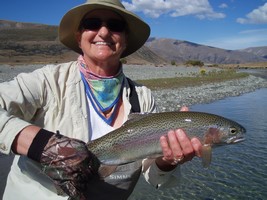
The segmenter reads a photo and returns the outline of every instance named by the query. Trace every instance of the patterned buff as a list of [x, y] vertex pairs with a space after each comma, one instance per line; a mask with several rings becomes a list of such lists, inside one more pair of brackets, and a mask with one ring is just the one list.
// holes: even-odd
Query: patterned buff
[[[90, 71], [85, 62], [82, 56], [78, 56], [78, 61], [80, 70], [86, 89], [87, 96], [88, 96], [94, 106], [96, 111], [100, 114], [99, 110], [103, 113], [109, 110], [115, 106], [115, 108], [120, 98], [120, 94], [122, 87], [124, 78], [124, 74], [122, 73], [122, 69], [120, 69], [118, 73], [114, 76], [106, 77], [104, 77], [97, 75]], [[102, 114], [100, 115], [105, 121], [110, 124], [113, 120], [111, 119], [108, 121], [104, 119]]]
[[81, 200], [86, 199], [83, 193], [86, 189], [88, 180], [92, 175], [96, 174], [99, 165], [98, 161], [95, 157], [86, 147], [85, 143], [79, 140], [69, 138], [59, 134], [59, 132], [51, 137], [45, 147], [41, 155], [40, 162], [42, 167], [42, 171], [49, 177], [53, 180], [59, 195], [63, 195], [64, 192], [72, 198], [68, 199], [77, 199]]

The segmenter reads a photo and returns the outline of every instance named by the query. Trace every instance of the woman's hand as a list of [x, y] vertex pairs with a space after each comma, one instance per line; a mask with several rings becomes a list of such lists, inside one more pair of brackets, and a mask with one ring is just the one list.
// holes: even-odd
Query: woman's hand
[[[169, 171], [175, 168], [178, 164], [182, 164], [188, 161], [190, 161], [196, 156], [201, 157], [201, 151], [202, 145], [200, 141], [196, 138], [194, 138], [190, 139], [185, 132], [181, 129], [178, 129], [174, 130], [170, 130], [167, 134], [167, 136], [162, 136], [160, 139], [160, 144], [162, 149], [163, 155], [163, 156], [156, 159], [156, 163], [159, 168], [163, 171]], [[188, 107], [182, 107], [181, 111], [188, 111]]]

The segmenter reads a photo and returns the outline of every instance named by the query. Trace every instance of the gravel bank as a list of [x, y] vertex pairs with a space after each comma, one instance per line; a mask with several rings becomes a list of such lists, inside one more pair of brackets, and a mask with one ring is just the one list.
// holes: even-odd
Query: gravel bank
[[195, 87], [190, 87], [182, 88], [174, 90], [169, 89], [165, 90], [155, 91], [153, 92], [159, 107], [160, 111], [171, 111], [179, 109], [180, 107], [184, 105], [188, 106], [196, 104], [208, 103], [228, 97], [233, 96], [237, 96], [254, 91], [257, 89], [267, 87], [267, 80], [257, 77], [251, 75], [246, 78], [238, 80], [227, 81], [222, 83], [208, 84], [203, 85]]
[[[185, 66], [177, 67], [172, 66], [164, 67], [147, 66], [133, 65], [124, 65], [123, 68], [124, 73], [128, 76], [134, 80], [141, 80], [155, 78], [181, 77], [184, 76], [194, 76], [194, 75], [199, 73], [200, 69], [199, 67], [183, 67]], [[16, 66], [4, 65], [0, 65], [0, 82], [11, 80], [13, 77], [22, 72], [30, 72], [38, 68], [40, 68], [45, 65], [22, 65]], [[218, 70], [214, 68], [207, 68], [206, 70], [208, 71], [213, 70]]]
[[[160, 111], [170, 111], [177, 110], [184, 105], [188, 106], [196, 104], [208, 103], [228, 97], [233, 96], [237, 96], [254, 91], [257, 89], [267, 87], [267, 79], [262, 78], [255, 76], [250, 75], [249, 77], [243, 79], [227, 81], [220, 83], [207, 84], [199, 86], [192, 87], [188, 87], [176, 89], [169, 89], [154, 91], [153, 92], [155, 98]], [[138, 66], [125, 66], [124, 69], [125, 74], [132, 78], [134, 80], [138, 80], [156, 78], [180, 77], [185, 76], [193, 76], [199, 74], [200, 68], [198, 67], [173, 67], [175, 66], [162, 67], [146, 66], [148, 67]], [[267, 75], [267, 70], [262, 70], [260, 76], [262, 76], [265, 71], [265, 78]], [[211, 70], [220, 70], [215, 68], [205, 68], [207, 72]]]
[[[157, 103], [161, 111], [166, 111], [177, 110], [183, 105], [189, 106], [194, 104], [207, 103], [221, 99], [231, 96], [236, 96], [241, 95], [245, 93], [251, 92], [257, 89], [267, 87], [267, 79], [265, 79], [251, 75], [246, 78], [238, 80], [233, 80], [220, 83], [211, 84], [207, 84], [199, 86], [193, 87], [189, 87], [177, 89], [168, 89], [157, 91], [153, 91]], [[186, 76], [193, 76], [199, 74], [200, 68], [198, 67], [186, 67], [182, 66], [178, 67], [172, 66], [159, 67], [149, 66], [129, 65], [125, 65], [123, 68], [125, 74], [134, 80], [138, 80], [156, 78], [181, 77]], [[43, 66], [44, 65], [24, 65], [18, 66], [0, 65], [0, 82], [7, 81], [11, 80], [13, 77], [22, 72], [30, 72], [34, 70]], [[215, 70], [220, 70], [215, 68], [206, 68], [205, 67], [206, 71]]]
[[[125, 65], [123, 69], [123, 70], [126, 75], [134, 80], [143, 80], [150, 79], [163, 78], [184, 77], [190, 77], [194, 76], [199, 73], [201, 68], [197, 67], [192, 67], [178, 66], [180, 67], [172, 66], [168, 66], [160, 67], [150, 66], [130, 65]], [[214, 70], [218, 70], [220, 69], [214, 68], [206, 68], [204, 69], [208, 72]]]
[[0, 82], [8, 81], [13, 79], [17, 74], [24, 72], [30, 72], [34, 70], [43, 66], [44, 65], [21, 65], [17, 66], [5, 65], [0, 65]]

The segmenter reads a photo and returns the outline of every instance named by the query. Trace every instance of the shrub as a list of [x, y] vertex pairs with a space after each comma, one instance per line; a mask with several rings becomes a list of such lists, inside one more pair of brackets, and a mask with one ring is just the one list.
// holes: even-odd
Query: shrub
[[196, 60], [190, 60], [186, 61], [185, 65], [188, 66], [200, 66], [200, 67], [204, 66], [204, 63], [202, 61]]
[[206, 74], [206, 70], [207, 69], [204, 68], [200, 69], [200, 74], [201, 76], [205, 76]]
[[122, 64], [126, 64], [127, 62], [128, 61], [124, 58], [121, 58], [120, 60]]

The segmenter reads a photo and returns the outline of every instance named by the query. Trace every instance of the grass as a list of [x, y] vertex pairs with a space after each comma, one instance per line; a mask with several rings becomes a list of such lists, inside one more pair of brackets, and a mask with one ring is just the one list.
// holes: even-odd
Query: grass
[[9, 42], [30, 41], [54, 41], [56, 40], [58, 36], [57, 27], [52, 26], [52, 27], [37, 28], [15, 29], [2, 29], [0, 35], [1, 43]]
[[221, 67], [226, 68], [240, 68], [249, 69], [256, 68], [254, 69], [261, 68], [267, 68], [267, 62], [254, 62], [256, 63], [251, 63], [235, 64], [220, 64]]
[[177, 88], [193, 86], [197, 86], [205, 84], [223, 82], [225, 81], [238, 79], [247, 77], [250, 74], [244, 73], [238, 73], [234, 70], [230, 69], [229, 70], [211, 71], [207, 73], [202, 71], [201, 70], [199, 74], [197, 74], [193, 77], [185, 77], [165, 78], [154, 79], [142, 80], [137, 80], [137, 83], [144, 85], [153, 90], [168, 89], [173, 89]]

